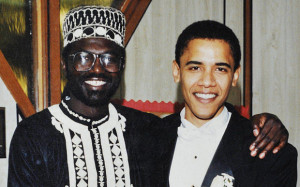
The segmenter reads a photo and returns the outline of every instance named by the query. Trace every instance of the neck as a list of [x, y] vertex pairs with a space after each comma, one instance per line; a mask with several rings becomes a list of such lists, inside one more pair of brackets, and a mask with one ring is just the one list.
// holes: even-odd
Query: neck
[[107, 115], [108, 113], [108, 104], [109, 103], [95, 106], [90, 106], [77, 99], [71, 92], [70, 95], [71, 99], [67, 101], [66, 102], [70, 109], [75, 112], [88, 117], [91, 118], [101, 118]]

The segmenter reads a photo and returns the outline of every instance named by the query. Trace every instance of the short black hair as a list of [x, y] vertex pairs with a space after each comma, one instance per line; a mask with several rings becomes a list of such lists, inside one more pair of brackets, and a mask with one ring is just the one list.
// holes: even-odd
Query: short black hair
[[183, 54], [185, 49], [190, 41], [194, 39], [218, 39], [223, 40], [229, 44], [232, 54], [234, 61], [234, 70], [236, 70], [240, 65], [241, 55], [241, 51], [239, 41], [235, 34], [234, 33], [230, 28], [223, 24], [216, 21], [208, 20], [203, 20], [205, 21], [201, 21], [195, 22], [187, 27], [182, 32], [179, 36], [176, 44], [175, 55], [175, 59], [179, 66], [180, 66], [180, 58]]

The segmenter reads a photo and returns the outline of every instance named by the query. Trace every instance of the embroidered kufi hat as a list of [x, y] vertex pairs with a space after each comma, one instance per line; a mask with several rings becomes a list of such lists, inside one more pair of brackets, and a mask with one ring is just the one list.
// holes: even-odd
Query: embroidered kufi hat
[[84, 38], [104, 38], [112, 41], [119, 45], [119, 46], [124, 47], [125, 31], [125, 25], [126, 23], [124, 14], [120, 11], [114, 8], [109, 7], [95, 6], [82, 6], [76, 8], [69, 11], [64, 20], [63, 27], [63, 46], [65, 47], [69, 44]]

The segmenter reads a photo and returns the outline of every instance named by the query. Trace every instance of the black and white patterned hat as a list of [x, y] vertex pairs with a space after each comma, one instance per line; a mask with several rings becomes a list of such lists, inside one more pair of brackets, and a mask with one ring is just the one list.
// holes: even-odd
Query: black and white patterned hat
[[63, 27], [63, 39], [64, 39], [63, 43], [64, 47], [71, 43], [79, 40], [85, 38], [104, 38], [112, 41], [119, 45], [119, 46], [124, 47], [125, 31], [125, 23], [126, 23], [124, 14], [120, 11], [114, 8], [109, 7], [95, 6], [83, 6], [75, 8], [69, 11], [64, 20]]

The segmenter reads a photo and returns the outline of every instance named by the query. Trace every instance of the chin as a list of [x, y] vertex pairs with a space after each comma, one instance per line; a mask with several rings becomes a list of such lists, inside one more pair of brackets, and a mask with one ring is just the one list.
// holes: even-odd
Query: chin
[[219, 111], [208, 111], [204, 112], [202, 109], [202, 112], [200, 112], [196, 113], [197, 118], [204, 120], [210, 120], [214, 118], [218, 112]]
[[214, 118], [222, 112], [218, 110], [217, 111], [213, 111], [203, 114], [203, 113], [199, 115], [199, 116], [203, 117], [200, 119], [209, 120], [210, 120]]
[[203, 115], [199, 114], [201, 115], [197, 115], [197, 119], [198, 118], [202, 120], [210, 120], [214, 118], [214, 115]]
[[111, 98], [115, 92], [97, 92], [91, 92], [89, 93], [81, 99], [82, 102], [89, 106], [96, 106], [107, 105], [109, 102]]
[[111, 98], [102, 98], [100, 99], [86, 99], [82, 100], [82, 102], [89, 106], [96, 107], [96, 106], [107, 105], [109, 103], [110, 99]]
[[70, 90], [76, 98], [86, 105], [89, 106], [94, 107], [108, 104], [111, 98], [117, 90], [120, 81], [119, 80], [115, 80], [115, 81], [107, 85], [106, 86], [103, 90], [99, 91], [101, 90], [93, 91], [95, 90], [90, 90], [80, 84], [70, 84]]

